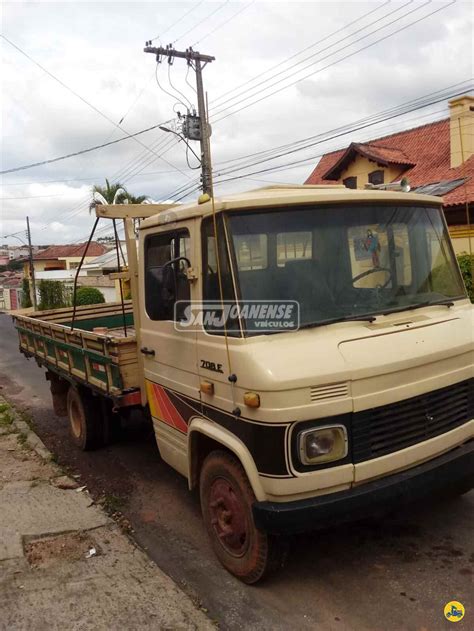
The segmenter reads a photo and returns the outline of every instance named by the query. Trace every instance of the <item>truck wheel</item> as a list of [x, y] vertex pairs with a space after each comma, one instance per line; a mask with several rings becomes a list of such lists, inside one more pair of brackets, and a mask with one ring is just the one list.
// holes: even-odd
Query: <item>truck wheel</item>
[[215, 553], [222, 564], [229, 572], [247, 584], [255, 583], [283, 565], [285, 550], [282, 540], [257, 529], [253, 521], [252, 506], [256, 499], [249, 481], [240, 463], [233, 455], [223, 451], [214, 451], [204, 461], [200, 476], [200, 496], [203, 519]]
[[103, 432], [103, 424], [101, 416], [101, 407], [98, 402], [95, 402], [92, 396], [85, 392], [80, 393], [76, 388], [70, 386], [67, 396], [67, 409], [70, 427], [70, 431], [73, 441], [83, 451], [95, 449], [102, 444]]

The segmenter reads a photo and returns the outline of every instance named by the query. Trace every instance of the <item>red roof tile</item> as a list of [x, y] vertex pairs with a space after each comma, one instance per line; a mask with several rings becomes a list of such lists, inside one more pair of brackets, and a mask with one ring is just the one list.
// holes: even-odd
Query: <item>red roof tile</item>
[[[81, 243], [83, 244], [63, 245], [57, 245], [50, 246], [34, 255], [34, 260], [55, 259], [70, 257], [81, 257], [85, 250], [87, 243]], [[91, 242], [87, 251], [86, 257], [95, 257], [103, 254], [108, 250], [105, 246], [96, 242]]]
[[392, 164], [398, 165], [406, 167], [410, 166], [414, 166], [414, 163], [408, 159], [405, 153], [399, 149], [388, 147], [384, 147], [373, 144], [351, 143], [339, 159], [327, 172], [323, 174], [323, 179], [334, 180], [338, 180], [341, 174], [354, 159], [357, 154], [361, 155], [381, 165], [386, 166]]
[[[474, 201], [474, 156], [470, 157], [463, 165], [452, 169], [450, 165], [450, 137], [449, 118], [439, 121], [372, 140], [368, 143], [363, 143], [355, 146], [372, 153], [375, 163], [378, 155], [382, 162], [401, 164], [397, 161], [401, 156], [405, 156], [406, 163], [415, 165], [407, 167], [403, 174], [409, 181], [412, 188], [445, 180], [452, 180], [460, 178], [467, 178], [466, 184], [462, 185], [443, 196], [445, 206], [464, 204], [467, 198], [470, 202]], [[324, 177], [342, 160], [349, 149], [344, 149], [324, 155], [305, 183], [310, 184], [323, 184], [331, 182]]]

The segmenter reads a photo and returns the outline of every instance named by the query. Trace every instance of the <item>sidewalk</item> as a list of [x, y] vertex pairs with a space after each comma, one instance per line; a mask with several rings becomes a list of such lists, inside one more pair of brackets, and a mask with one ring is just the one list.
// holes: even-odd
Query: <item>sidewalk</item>
[[123, 534], [117, 524], [93, 503], [85, 488], [79, 486], [76, 480], [63, 475], [40, 440], [0, 396], [0, 629], [35, 631], [57, 629], [83, 630], [138, 629], [216, 629], [210, 620], [154, 563]]

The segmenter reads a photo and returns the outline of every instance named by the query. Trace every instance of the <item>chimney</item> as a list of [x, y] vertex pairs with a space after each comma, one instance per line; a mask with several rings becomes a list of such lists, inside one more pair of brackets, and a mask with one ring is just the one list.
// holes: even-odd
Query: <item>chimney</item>
[[474, 154], [474, 97], [466, 95], [449, 101], [450, 115], [450, 167], [454, 168], [459, 166]]

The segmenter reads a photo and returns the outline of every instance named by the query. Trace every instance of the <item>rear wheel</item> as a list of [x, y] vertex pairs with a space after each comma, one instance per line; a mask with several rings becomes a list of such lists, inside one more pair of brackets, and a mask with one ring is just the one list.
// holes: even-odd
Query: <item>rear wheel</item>
[[253, 521], [252, 506], [256, 499], [249, 481], [239, 461], [230, 453], [222, 451], [215, 451], [208, 456], [203, 465], [200, 477], [200, 494], [203, 519], [215, 553], [222, 564], [228, 571], [247, 584], [255, 583], [282, 566], [285, 554], [285, 546], [283, 541], [257, 529]]
[[79, 448], [85, 451], [95, 449], [103, 444], [104, 432], [103, 418], [101, 412], [101, 407], [91, 394], [84, 390], [80, 391], [74, 387], [70, 387], [67, 396], [67, 409], [71, 435], [74, 442]]

